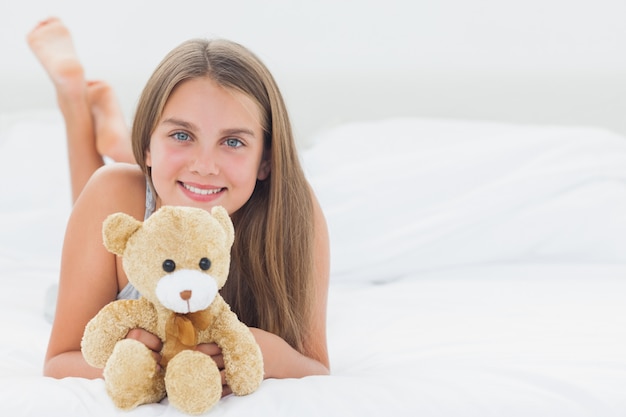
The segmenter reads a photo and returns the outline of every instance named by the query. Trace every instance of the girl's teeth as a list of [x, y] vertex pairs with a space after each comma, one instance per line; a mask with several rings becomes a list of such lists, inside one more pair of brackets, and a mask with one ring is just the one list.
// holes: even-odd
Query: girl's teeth
[[201, 189], [185, 184], [182, 185], [188, 190], [192, 192], [197, 194], [204, 195], [215, 194], [221, 191], [221, 188], [217, 189], [210, 189], [212, 190], [206, 189]]

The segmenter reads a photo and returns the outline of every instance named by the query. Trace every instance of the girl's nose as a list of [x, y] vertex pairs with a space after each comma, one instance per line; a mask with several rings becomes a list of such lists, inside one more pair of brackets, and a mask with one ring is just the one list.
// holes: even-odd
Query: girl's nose
[[190, 170], [195, 173], [201, 176], [215, 175], [219, 173], [217, 161], [214, 152], [206, 149], [199, 149], [196, 153], [194, 158], [190, 165]]

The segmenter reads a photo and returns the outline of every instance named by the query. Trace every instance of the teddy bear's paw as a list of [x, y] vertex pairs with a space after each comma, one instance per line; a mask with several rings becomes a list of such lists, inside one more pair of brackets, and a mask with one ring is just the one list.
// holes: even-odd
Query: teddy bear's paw
[[[260, 385], [263, 378], [263, 374], [257, 372], [248, 379], [244, 378], [240, 374], [235, 377], [227, 378], [227, 382], [232, 391], [234, 395], [239, 396], [243, 396], [248, 395], [252, 393], [258, 389]], [[249, 373], [244, 373], [244, 375], [249, 375]], [[256, 375], [260, 374], [260, 378]]]
[[220, 373], [215, 363], [210, 356], [196, 351], [184, 350], [168, 362], [165, 378], [165, 384], [169, 402], [178, 409], [190, 414], [200, 414], [208, 410], [220, 400], [222, 393], [222, 386]]
[[163, 377], [163, 372], [159, 370], [150, 350], [143, 343], [130, 339], [125, 339], [116, 343], [113, 352], [104, 369], [105, 386], [115, 405], [119, 408], [127, 410], [142, 404], [158, 402], [165, 397], [165, 387]]
[[248, 350], [244, 343], [237, 345], [236, 351], [221, 349], [224, 355], [225, 367], [225, 376], [227, 384], [231, 388], [233, 393], [238, 396], [248, 395], [257, 390], [264, 378], [264, 373], [263, 358], [260, 349], [256, 343], [250, 343]]

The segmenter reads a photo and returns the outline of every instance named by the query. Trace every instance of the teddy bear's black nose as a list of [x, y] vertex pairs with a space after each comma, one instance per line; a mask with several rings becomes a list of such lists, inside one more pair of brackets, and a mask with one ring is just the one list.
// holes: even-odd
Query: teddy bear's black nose
[[190, 290], [183, 290], [185, 291], [181, 291], [180, 294], [181, 299], [185, 300], [186, 301], [190, 299], [192, 295], [192, 291]]

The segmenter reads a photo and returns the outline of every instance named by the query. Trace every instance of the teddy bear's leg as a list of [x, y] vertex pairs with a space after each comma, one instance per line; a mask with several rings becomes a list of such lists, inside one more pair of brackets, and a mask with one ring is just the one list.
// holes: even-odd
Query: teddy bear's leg
[[156, 362], [149, 349], [143, 343], [130, 339], [125, 339], [116, 343], [112, 354], [108, 360], [104, 370], [105, 385], [108, 393], [117, 407], [128, 410], [142, 404], [158, 402], [165, 397], [165, 390], [163, 372], [158, 369]]
[[180, 410], [192, 414], [200, 414], [206, 411], [220, 400], [222, 393], [222, 384], [219, 369], [210, 356], [196, 351], [184, 350], [169, 361], [166, 370], [165, 381], [168, 398], [170, 403]]

